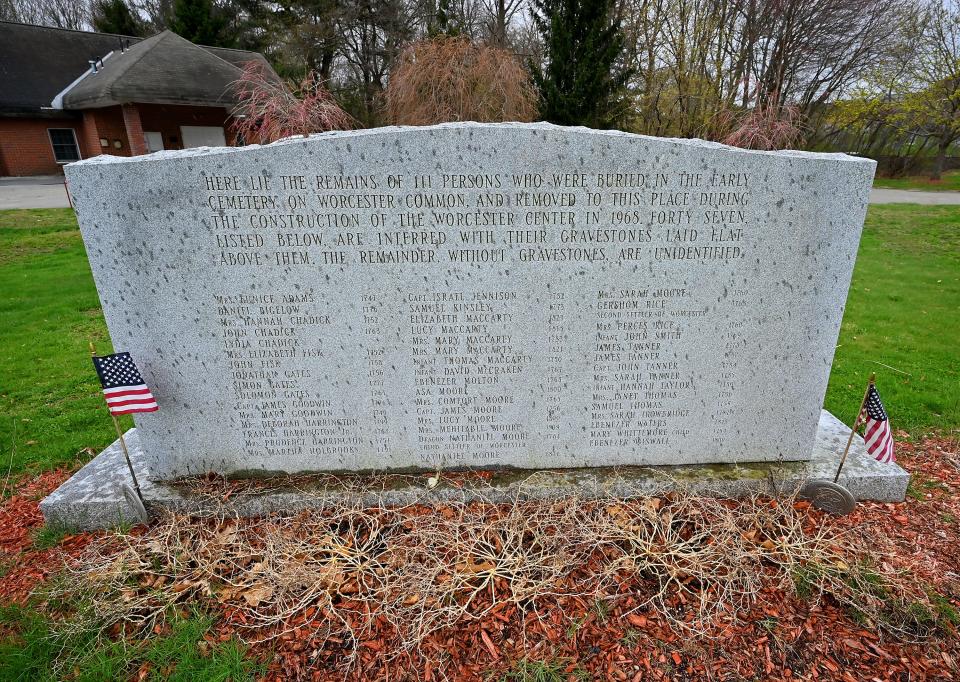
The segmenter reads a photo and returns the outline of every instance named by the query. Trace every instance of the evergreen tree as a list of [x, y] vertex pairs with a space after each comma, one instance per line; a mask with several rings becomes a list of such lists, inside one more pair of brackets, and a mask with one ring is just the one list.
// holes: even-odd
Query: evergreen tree
[[443, 36], [457, 36], [461, 33], [460, 29], [453, 20], [451, 16], [450, 4], [450, 0], [439, 0], [435, 13], [428, 25], [427, 30], [428, 36], [432, 38]]
[[533, 0], [532, 19], [545, 45], [545, 64], [531, 64], [534, 81], [540, 93], [540, 115], [543, 120], [562, 125], [583, 125], [595, 128], [612, 128], [624, 119], [628, 111], [626, 84], [632, 72], [618, 63], [623, 52], [624, 39], [619, 20], [615, 16], [615, 0]]
[[173, 16], [170, 25], [170, 29], [182, 37], [196, 44], [211, 46], [232, 47], [233, 39], [227, 35], [227, 21], [221, 12], [216, 8], [211, 0], [175, 0], [173, 7]]
[[124, 0], [95, 0], [92, 7], [92, 19], [95, 30], [99, 32], [133, 36], [144, 36], [145, 32], [143, 25], [133, 14]]

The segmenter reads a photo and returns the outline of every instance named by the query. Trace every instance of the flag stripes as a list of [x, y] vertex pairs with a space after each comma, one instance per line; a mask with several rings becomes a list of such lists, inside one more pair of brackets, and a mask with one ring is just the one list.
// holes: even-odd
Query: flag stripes
[[895, 461], [894, 454], [894, 440], [888, 417], [875, 386], [871, 384], [868, 390], [867, 398], [864, 405], [863, 415], [865, 423], [864, 439], [866, 444], [868, 453], [882, 463], [890, 463]]

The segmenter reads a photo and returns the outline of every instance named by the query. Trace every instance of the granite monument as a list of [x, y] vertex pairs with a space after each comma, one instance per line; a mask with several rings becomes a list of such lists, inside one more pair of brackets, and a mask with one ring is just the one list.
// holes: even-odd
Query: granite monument
[[697, 140], [675, 140], [544, 124], [466, 124], [322, 134], [263, 146], [172, 151], [132, 158], [97, 157], [67, 166], [70, 188], [114, 347], [132, 352], [162, 409], [137, 417], [137, 432], [152, 477], [161, 480], [202, 473], [423, 470], [451, 467], [548, 468], [806, 460], [812, 451], [874, 170], [874, 161], [837, 154], [749, 151]]

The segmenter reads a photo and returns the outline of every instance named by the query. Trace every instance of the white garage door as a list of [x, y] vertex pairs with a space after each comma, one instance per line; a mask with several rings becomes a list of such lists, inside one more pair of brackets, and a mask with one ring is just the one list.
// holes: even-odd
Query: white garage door
[[226, 146], [224, 131], [223, 127], [209, 126], [181, 126], [182, 143], [184, 148], [188, 148], [206, 146]]
[[145, 131], [144, 134], [146, 140], [148, 152], [153, 152], [160, 151], [164, 149], [162, 132], [151, 132]]

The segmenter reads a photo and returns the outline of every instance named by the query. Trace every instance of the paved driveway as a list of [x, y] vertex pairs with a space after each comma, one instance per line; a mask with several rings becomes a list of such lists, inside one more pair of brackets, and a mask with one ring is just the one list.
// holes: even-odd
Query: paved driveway
[[[63, 176], [40, 176], [25, 178], [0, 178], [0, 210], [20, 208], [47, 208], [68, 207], [69, 203], [63, 183]], [[873, 204], [898, 203], [913, 203], [929, 205], [940, 204], [960, 204], [960, 192], [945, 191], [941, 192], [933, 192], [887, 189], [872, 189], [869, 202]]]
[[946, 204], [960, 204], [960, 192], [948, 191], [936, 191], [938, 192], [889, 189], [881, 189], [875, 188], [871, 191], [870, 204], [903, 203], [914, 203], [927, 205]]
[[0, 210], [26, 208], [51, 208], [70, 207], [62, 176], [37, 176], [33, 177], [16, 178], [12, 177], [0, 178]]

